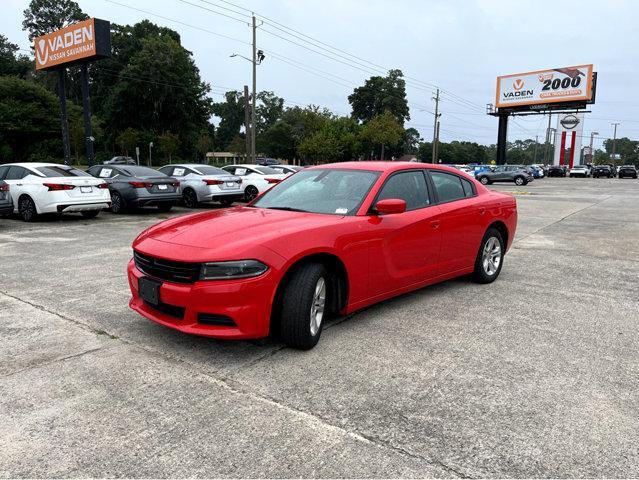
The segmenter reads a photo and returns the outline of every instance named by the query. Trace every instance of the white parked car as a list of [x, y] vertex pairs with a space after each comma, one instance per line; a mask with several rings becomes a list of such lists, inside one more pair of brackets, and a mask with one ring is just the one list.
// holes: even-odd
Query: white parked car
[[229, 206], [235, 201], [243, 199], [244, 195], [243, 183], [241, 178], [219, 168], [207, 165], [197, 164], [174, 164], [161, 167], [159, 171], [179, 180], [182, 188], [182, 195], [185, 206], [189, 208], [195, 208], [201, 202], [208, 202], [215, 201], [219, 202], [224, 206]]
[[275, 170], [279, 173], [282, 173], [288, 175], [295, 173], [303, 169], [305, 167], [293, 165], [269, 165], [269, 167]]
[[569, 173], [569, 177], [589, 177], [590, 175], [590, 170], [587, 166], [583, 165], [576, 165], [570, 169]]
[[14, 163], [0, 165], [0, 178], [10, 185], [10, 191], [13, 199], [14, 209], [25, 221], [33, 221], [39, 214], [80, 212], [84, 218], [92, 218], [98, 215], [102, 209], [109, 208], [111, 200], [107, 183], [102, 180], [95, 178], [83, 171], [64, 165], [49, 163]]
[[269, 166], [263, 166], [251, 164], [238, 164], [236, 165], [229, 165], [222, 168], [231, 174], [241, 177], [243, 182], [244, 195], [244, 199], [248, 201], [253, 200], [256, 196], [272, 187], [289, 175], [281, 173]]

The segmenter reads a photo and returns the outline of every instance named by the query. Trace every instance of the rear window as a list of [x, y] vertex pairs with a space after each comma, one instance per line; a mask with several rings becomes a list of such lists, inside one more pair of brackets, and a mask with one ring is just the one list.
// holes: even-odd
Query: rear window
[[226, 171], [216, 167], [204, 165], [202, 166], [198, 166], [192, 167], [199, 172], [204, 175], [227, 175], [230, 173]]
[[119, 167], [119, 170], [127, 175], [135, 177], [142, 177], [140, 178], [149, 177], [157, 177], [166, 176], [166, 174], [157, 170], [151, 168], [140, 166], [128, 166], [124, 167]]
[[263, 174], [279, 174], [282, 172], [279, 172], [276, 170], [272, 168], [263, 166], [257, 166], [253, 168]]
[[46, 177], [77, 177], [90, 176], [89, 174], [81, 170], [70, 167], [62, 166], [50, 166], [46, 167], [38, 167], [34, 169]]

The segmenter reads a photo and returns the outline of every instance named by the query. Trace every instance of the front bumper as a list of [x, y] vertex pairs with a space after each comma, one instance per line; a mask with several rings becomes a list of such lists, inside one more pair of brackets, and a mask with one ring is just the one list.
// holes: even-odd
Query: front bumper
[[153, 306], [142, 299], [138, 291], [138, 280], [145, 275], [137, 269], [132, 259], [127, 267], [129, 284], [132, 295], [129, 305], [132, 309], [151, 321], [188, 334], [224, 339], [248, 339], [269, 336], [271, 307], [277, 285], [274, 272], [270, 270], [257, 278], [219, 281], [201, 281], [190, 284], [182, 284], [163, 282], [160, 288], [160, 305]]

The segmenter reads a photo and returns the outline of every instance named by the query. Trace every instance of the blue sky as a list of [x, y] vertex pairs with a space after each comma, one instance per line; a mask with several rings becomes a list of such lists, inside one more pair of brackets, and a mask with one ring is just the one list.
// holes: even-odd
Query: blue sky
[[[121, 5], [105, 0], [78, 0], [88, 15], [118, 23], [133, 23], [146, 17], [181, 33], [183, 46], [192, 52], [204, 80], [213, 86], [213, 98], [219, 100], [222, 92], [230, 88], [240, 89], [250, 82], [250, 63], [230, 56], [233, 52], [250, 56], [250, 29], [244, 21], [251, 10], [271, 20], [258, 30], [258, 45], [268, 56], [258, 70], [258, 90], [273, 90], [292, 104], [324, 105], [340, 115], [350, 113], [347, 97], [353, 89], [382, 67], [399, 68], [410, 78], [407, 90], [411, 111], [409, 126], [416, 127], [427, 141], [432, 137], [434, 84], [444, 89], [441, 105], [441, 136], [443, 141], [470, 140], [485, 144], [496, 143], [497, 120], [485, 114], [485, 104], [494, 102], [495, 76], [538, 69], [593, 63], [599, 75], [597, 102], [584, 122], [584, 135], [596, 129], [605, 138], [612, 135], [611, 121], [619, 121], [618, 135], [639, 138], [639, 98], [634, 94], [639, 74], [639, 1], [588, 1], [559, 3], [554, 1], [494, 1], [264, 0], [230, 0], [245, 10], [217, 0], [117, 0]], [[23, 48], [29, 48], [26, 33], [21, 30], [22, 13], [29, 0], [3, 0], [3, 14], [0, 18], [0, 31]], [[548, 117], [530, 116], [511, 122], [508, 140], [543, 137]], [[304, 44], [314, 52], [292, 43], [304, 43], [278, 29], [280, 24], [316, 39], [315, 46]]]

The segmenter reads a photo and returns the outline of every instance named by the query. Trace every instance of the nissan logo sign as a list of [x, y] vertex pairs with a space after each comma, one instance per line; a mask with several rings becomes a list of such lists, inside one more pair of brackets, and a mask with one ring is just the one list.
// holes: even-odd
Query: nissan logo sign
[[576, 127], [580, 122], [578, 118], [574, 115], [569, 115], [560, 120], [561, 125], [565, 128], [568, 129], [572, 129]]

